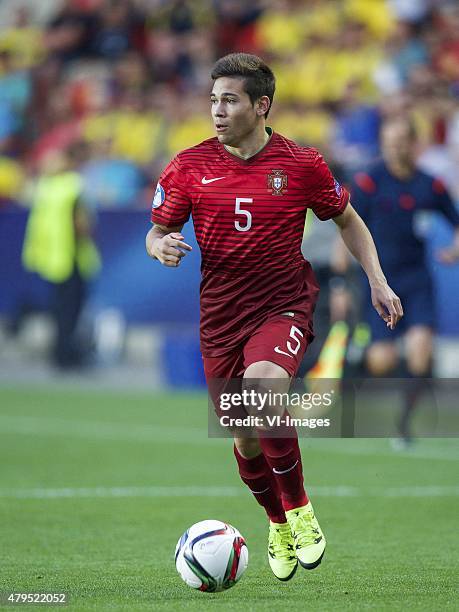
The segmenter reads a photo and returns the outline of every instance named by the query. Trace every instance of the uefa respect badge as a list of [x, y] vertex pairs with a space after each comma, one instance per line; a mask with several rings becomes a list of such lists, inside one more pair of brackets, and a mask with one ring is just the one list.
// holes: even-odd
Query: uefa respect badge
[[335, 178], [334, 180], [334, 187], [336, 192], [339, 198], [340, 196], [341, 198], [341, 191], [342, 189], [340, 184]]
[[154, 196], [152, 203], [152, 209], [154, 209], [158, 208], [164, 203], [165, 199], [165, 192], [163, 188], [159, 182], [158, 181], [156, 188]]

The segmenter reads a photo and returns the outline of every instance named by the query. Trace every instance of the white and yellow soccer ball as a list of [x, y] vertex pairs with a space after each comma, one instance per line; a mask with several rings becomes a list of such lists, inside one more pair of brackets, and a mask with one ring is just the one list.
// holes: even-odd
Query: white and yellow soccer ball
[[247, 568], [248, 562], [248, 549], [244, 539], [237, 529], [226, 523], [216, 520], [204, 520], [193, 525], [182, 535], [177, 544], [175, 551], [175, 562], [177, 571], [186, 584], [192, 588], [205, 592], [216, 592], [229, 589], [237, 583]]

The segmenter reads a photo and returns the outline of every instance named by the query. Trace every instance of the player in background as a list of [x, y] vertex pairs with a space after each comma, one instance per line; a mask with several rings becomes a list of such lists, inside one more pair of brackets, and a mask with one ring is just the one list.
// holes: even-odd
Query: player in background
[[[402, 443], [407, 446], [411, 440], [409, 421], [417, 402], [426, 386], [426, 379], [432, 376], [433, 335], [435, 324], [435, 309], [432, 280], [426, 260], [426, 249], [422, 232], [422, 212], [433, 211], [441, 213], [455, 229], [453, 244], [438, 253], [438, 259], [444, 263], [451, 264], [459, 259], [459, 216], [443, 183], [416, 167], [416, 133], [409, 119], [398, 118], [385, 121], [381, 130], [381, 150], [383, 159], [366, 172], [356, 173], [351, 188], [353, 205], [370, 230], [376, 245], [382, 266], [390, 284], [400, 297], [404, 306], [405, 316], [395, 333], [389, 332], [374, 314], [369, 293], [365, 292], [363, 312], [371, 331], [371, 344], [366, 351], [366, 368], [372, 376], [389, 376], [396, 368], [400, 358], [397, 340], [403, 336], [406, 371], [413, 383], [406, 387], [399, 426]], [[348, 258], [345, 247], [341, 244], [341, 256], [336, 259], [342, 266], [339, 272], [345, 272]]]
[[[334, 219], [346, 244], [362, 265], [369, 279], [374, 306], [389, 328], [393, 330], [403, 313], [400, 301], [387, 284], [370, 233], [349, 202], [348, 192], [336, 182], [323, 158], [315, 149], [300, 146], [265, 125], [274, 96], [275, 78], [269, 67], [259, 57], [236, 52], [218, 60], [212, 71], [211, 113], [217, 136], [179, 153], [161, 174], [152, 205], [152, 227], [145, 238], [148, 255], [173, 269], [191, 249], [180, 230], [192, 214], [197, 241], [201, 251], [200, 332], [205, 374], [209, 385], [216, 379], [240, 379], [242, 385], [253, 380], [276, 382], [276, 391], [287, 391], [308, 344], [313, 338], [312, 317], [318, 289], [311, 267], [301, 254], [301, 244], [306, 213], [310, 207], [321, 220]], [[269, 517], [268, 558], [273, 573], [281, 580], [291, 579], [299, 562], [304, 568], [313, 569], [320, 563], [325, 550], [325, 540], [304, 487], [301, 458], [296, 431], [292, 437], [235, 437], [234, 452], [241, 477]]]

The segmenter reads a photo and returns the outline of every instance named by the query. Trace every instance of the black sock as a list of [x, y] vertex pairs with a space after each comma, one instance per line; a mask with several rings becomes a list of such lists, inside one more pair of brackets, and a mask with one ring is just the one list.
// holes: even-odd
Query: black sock
[[407, 379], [407, 384], [404, 393], [403, 404], [399, 422], [399, 434], [406, 440], [410, 440], [412, 436], [411, 435], [410, 425], [414, 412], [423, 396], [425, 392], [429, 390], [429, 380], [431, 376], [431, 372], [429, 371], [422, 375], [418, 375], [408, 374]]

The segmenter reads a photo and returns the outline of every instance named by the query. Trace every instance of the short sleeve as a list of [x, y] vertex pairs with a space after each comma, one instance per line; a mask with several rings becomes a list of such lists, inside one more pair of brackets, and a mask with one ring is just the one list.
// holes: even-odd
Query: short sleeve
[[308, 195], [308, 205], [320, 220], [328, 220], [341, 214], [344, 210], [349, 200], [349, 193], [334, 177], [322, 156], [317, 152], [312, 164], [312, 171], [307, 178], [306, 188]]
[[433, 202], [434, 200], [433, 210], [440, 212], [454, 227], [459, 227], [459, 214], [443, 182], [440, 179], [436, 178], [432, 181]]
[[169, 164], [162, 173], [157, 184], [152, 204], [151, 219], [153, 223], [167, 227], [173, 227], [185, 224], [188, 220], [191, 212], [191, 200], [186, 190], [184, 172], [180, 165], [180, 160], [176, 156]]
[[350, 195], [353, 207], [363, 220], [367, 222], [369, 214], [371, 197], [376, 191], [376, 185], [372, 177], [368, 174], [364, 172], [359, 172], [354, 175], [350, 188]]

